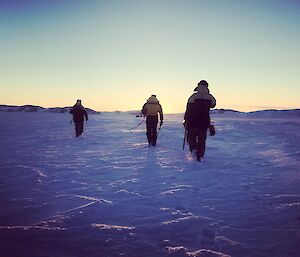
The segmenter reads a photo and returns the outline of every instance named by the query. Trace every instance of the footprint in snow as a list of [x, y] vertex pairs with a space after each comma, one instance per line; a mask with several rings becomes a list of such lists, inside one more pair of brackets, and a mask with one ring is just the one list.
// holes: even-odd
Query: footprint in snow
[[215, 243], [215, 239], [216, 235], [214, 231], [207, 229], [203, 229], [201, 235], [201, 244], [205, 245], [206, 246], [213, 246]]

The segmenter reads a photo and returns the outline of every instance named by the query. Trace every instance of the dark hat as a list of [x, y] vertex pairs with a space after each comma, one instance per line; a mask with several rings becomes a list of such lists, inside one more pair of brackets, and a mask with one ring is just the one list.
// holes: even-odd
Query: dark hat
[[200, 85], [208, 87], [208, 82], [205, 80], [201, 80], [198, 84], [198, 85], [194, 90], [194, 91], [198, 91], [198, 86], [200, 86]]
[[206, 80], [201, 80], [198, 84], [198, 85], [202, 85], [208, 87], [209, 84], [208, 83]]

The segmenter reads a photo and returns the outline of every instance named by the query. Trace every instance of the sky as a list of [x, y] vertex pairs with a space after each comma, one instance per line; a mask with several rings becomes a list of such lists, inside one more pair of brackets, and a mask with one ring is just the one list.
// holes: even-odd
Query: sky
[[217, 108], [228, 108], [243, 111], [267, 109], [286, 109], [299, 108], [300, 90], [300, 0], [294, 0], [243, 0], [147, 0], [5, 0], [0, 0], [0, 104], [19, 105], [31, 104], [45, 107], [72, 106], [78, 98], [82, 100], [84, 106], [100, 111], [116, 111], [139, 110], [151, 94], [156, 94], [166, 114], [184, 112], [188, 98], [199, 81], [203, 79], [208, 80], [210, 92], [217, 100]]

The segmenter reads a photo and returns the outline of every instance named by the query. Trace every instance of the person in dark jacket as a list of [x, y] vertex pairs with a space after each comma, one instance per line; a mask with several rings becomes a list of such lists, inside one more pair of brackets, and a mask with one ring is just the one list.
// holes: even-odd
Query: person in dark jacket
[[70, 109], [70, 113], [73, 115], [73, 119], [75, 126], [75, 131], [76, 137], [79, 137], [83, 132], [83, 126], [84, 118], [85, 116], [85, 120], [88, 121], [88, 116], [86, 111], [84, 107], [82, 106], [81, 101], [82, 100], [77, 100], [76, 104]]
[[146, 133], [149, 145], [155, 146], [157, 141], [157, 133], [158, 115], [159, 113], [160, 121], [160, 127], [162, 126], [163, 122], [163, 113], [162, 108], [159, 102], [156, 97], [156, 95], [151, 95], [151, 96], [143, 106], [142, 111], [142, 113], [146, 118], [147, 133]]
[[198, 84], [198, 86], [194, 89], [195, 93], [188, 99], [188, 101], [184, 117], [184, 124], [187, 131], [187, 140], [189, 144], [191, 154], [193, 150], [197, 150], [197, 160], [202, 161], [205, 153], [205, 149], [207, 129], [210, 127], [210, 108], [214, 108], [216, 104], [215, 98], [209, 93], [208, 84], [206, 80], [201, 80]]

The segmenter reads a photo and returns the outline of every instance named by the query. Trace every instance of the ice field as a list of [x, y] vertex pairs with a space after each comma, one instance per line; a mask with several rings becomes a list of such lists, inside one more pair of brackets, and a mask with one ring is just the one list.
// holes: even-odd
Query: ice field
[[257, 117], [253, 115], [212, 115], [217, 134], [213, 137], [208, 136], [205, 162], [199, 163], [188, 152], [188, 146], [184, 152], [182, 146], [183, 136], [182, 115], [165, 115], [165, 122], [159, 133], [157, 147], [147, 148], [144, 122], [133, 134], [128, 131], [142, 120], [129, 113], [104, 113], [100, 115], [90, 115], [82, 137], [75, 138], [70, 114], [50, 113], [20, 113], [0, 112], [0, 255], [4, 257], [85, 257], [89, 256], [112, 257], [118, 256], [135, 257], [189, 256], [220, 257], [300, 257], [300, 117], [281, 118], [271, 113], [266, 117]]

